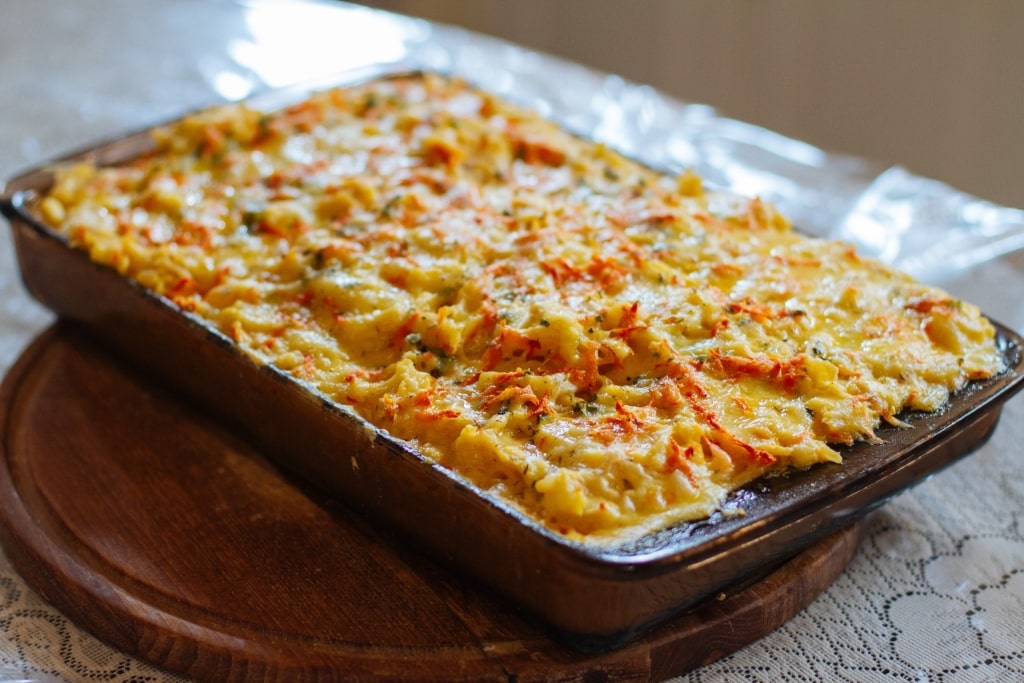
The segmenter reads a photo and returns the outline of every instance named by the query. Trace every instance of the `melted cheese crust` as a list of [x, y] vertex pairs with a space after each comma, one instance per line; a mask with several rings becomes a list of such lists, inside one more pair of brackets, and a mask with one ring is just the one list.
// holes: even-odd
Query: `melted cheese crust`
[[79, 247], [228, 335], [247, 353], [276, 366], [553, 529], [577, 539], [616, 539], [713, 513], [731, 491], [767, 473], [841, 460], [833, 445], [873, 439], [881, 419], [897, 425], [901, 410], [933, 411], [966, 382], [1001, 370], [992, 327], [976, 308], [858, 255], [847, 245], [801, 237], [769, 204], [704, 194], [699, 178], [663, 176], [458, 81], [428, 76], [390, 79], [324, 93], [270, 115], [235, 104], [195, 115], [156, 133], [158, 151], [122, 168], [63, 168], [40, 213]]

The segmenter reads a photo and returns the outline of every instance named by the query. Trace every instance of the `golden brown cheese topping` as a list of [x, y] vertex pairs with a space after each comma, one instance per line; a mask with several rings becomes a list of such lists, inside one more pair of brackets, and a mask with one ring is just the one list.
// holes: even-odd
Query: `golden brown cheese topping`
[[901, 410], [939, 410], [952, 390], [1001, 370], [992, 327], [976, 308], [856, 254], [850, 246], [800, 236], [769, 205], [704, 194], [699, 178], [663, 176], [459, 82], [430, 76], [391, 79], [324, 93], [270, 115], [237, 104], [198, 114], [157, 132], [158, 150], [122, 168], [65, 168], [39, 210], [80, 248], [230, 336], [248, 353], [285, 371], [551, 528], [574, 538], [610, 539], [709, 515], [721, 506], [727, 493], [766, 473], [841, 459], [831, 445], [872, 439], [881, 420], [896, 424]]

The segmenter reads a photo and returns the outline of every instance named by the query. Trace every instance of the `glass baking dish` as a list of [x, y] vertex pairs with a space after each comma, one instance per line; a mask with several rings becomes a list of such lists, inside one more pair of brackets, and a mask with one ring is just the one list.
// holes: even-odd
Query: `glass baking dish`
[[[9, 181], [0, 208], [11, 224], [23, 280], [32, 295], [60, 316], [82, 323], [119, 358], [180, 392], [250, 440], [282, 466], [367, 515], [400, 530], [414, 544], [528, 609], [567, 644], [583, 650], [603, 650], [619, 645], [645, 629], [711, 595], [743, 584], [748, 577], [793, 555], [825, 535], [851, 523], [902, 490], [971, 452], [993, 432], [1004, 402], [1022, 386], [1021, 337], [997, 324], [998, 342], [1007, 370], [990, 380], [976, 382], [954, 396], [943, 412], [901, 416], [911, 427], [880, 429], [881, 444], [861, 443], [842, 450], [844, 462], [762, 479], [732, 495], [726, 508], [743, 508], [744, 515], [717, 514], [706, 520], [681, 524], [620, 545], [593, 546], [567, 540], [439, 465], [286, 374], [241, 352], [233, 341], [167, 300], [95, 263], [35, 217], [31, 204], [53, 181], [49, 163]], [[150, 131], [142, 131], [91, 148], [58, 161], [87, 160], [101, 165], [123, 163], [151, 149]], [[264, 94], [250, 102], [260, 109], [275, 109], [305, 93], [295, 88]]]

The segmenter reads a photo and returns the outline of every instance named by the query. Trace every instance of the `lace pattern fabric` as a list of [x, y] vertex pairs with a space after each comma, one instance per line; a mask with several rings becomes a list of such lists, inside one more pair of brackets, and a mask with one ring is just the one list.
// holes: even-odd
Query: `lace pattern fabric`
[[[991, 316], [1017, 330], [1024, 329], [1024, 305], [1010, 294], [1024, 286], [1024, 260], [1014, 251], [1023, 242], [1024, 212], [993, 206], [898, 169], [886, 170], [861, 159], [835, 156], [752, 126], [722, 118], [706, 106], [680, 103], [642, 86], [462, 31], [334, 3], [277, 3], [273, 1], [144, 3], [110, 0], [83, 5], [65, 0], [15, 0], [5, 7], [9, 20], [0, 25], [0, 82], [5, 83], [5, 110], [0, 122], [0, 176], [5, 177], [57, 154], [177, 115], [189, 109], [344, 70], [385, 62], [456, 72], [544, 111], [573, 129], [604, 140], [652, 164], [676, 170], [691, 166], [714, 183], [771, 199], [807, 231], [855, 241], [864, 249], [979, 304]], [[869, 533], [847, 572], [804, 612], [762, 640], [679, 681], [928, 681], [951, 683], [1024, 679], [1024, 477], [1024, 396], [1008, 402], [996, 433], [978, 452], [886, 504], [869, 518]], [[108, 681], [116, 683], [183, 680], [114, 650], [79, 629], [32, 591], [0, 554], [0, 681]], [[8, 233], [0, 234], [0, 370], [6, 370], [52, 317], [28, 298], [19, 283]], [[292, 31], [298, 25], [321, 27], [311, 34]]]

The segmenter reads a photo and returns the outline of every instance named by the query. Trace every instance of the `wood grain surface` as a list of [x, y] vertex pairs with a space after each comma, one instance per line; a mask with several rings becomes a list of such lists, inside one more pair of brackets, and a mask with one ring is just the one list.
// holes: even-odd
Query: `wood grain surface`
[[804, 608], [846, 568], [860, 541], [861, 523], [834, 534], [754, 582], [667, 621], [614, 651], [590, 655], [565, 648], [528, 614], [421, 555], [411, 542], [376, 526], [282, 473], [245, 443], [170, 394], [110, 358], [77, 329], [61, 323], [43, 334], [23, 355], [0, 390], [0, 541], [27, 582], [78, 624], [111, 645], [172, 671], [205, 681], [468, 680], [541, 681], [661, 680], [706, 664], [761, 638]]

